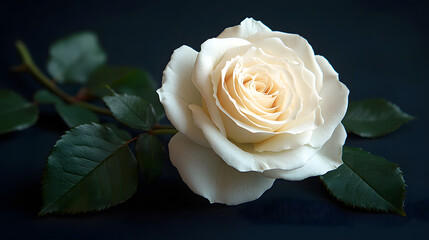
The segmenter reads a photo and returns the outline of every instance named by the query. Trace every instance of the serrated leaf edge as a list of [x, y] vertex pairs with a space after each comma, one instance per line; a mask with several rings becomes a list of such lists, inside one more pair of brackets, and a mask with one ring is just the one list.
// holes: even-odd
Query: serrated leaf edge
[[[126, 106], [128, 110], [134, 114], [142, 123], [143, 123], [147, 122], [143, 119], [134, 111], [123, 101], [121, 97], [129, 97], [138, 99], [146, 103], [150, 109], [155, 119], [156, 119], [156, 116], [155, 111], [153, 105], [149, 103], [145, 100], [142, 98], [138, 96], [126, 94], [120, 94], [116, 93], [113, 89], [109, 88], [113, 93], [115, 95], [111, 96], [107, 96], [103, 97], [103, 100], [106, 104], [108, 106], [109, 106], [105, 100], [104, 101], [105, 98], [109, 98], [118, 97], [122, 103], [122, 104]], [[109, 108], [112, 112], [112, 113], [115, 118], [115, 119], [124, 124], [127, 126], [131, 127], [126, 123], [118, 119], [115, 115], [116, 115], [114, 111], [109, 107]], [[153, 126], [147, 126], [147, 130], [146, 128], [138, 128], [145, 131], [150, 130], [150, 128]]]
[[[107, 205], [103, 207], [98, 209], [78, 211], [79, 212], [71, 211], [59, 211], [51, 210], [45, 211], [45, 209], [49, 208], [54, 204], [61, 198], [66, 194], [68, 193], [78, 185], [84, 178], [80, 179], [77, 183], [64, 193], [60, 196], [52, 203], [48, 206], [44, 208], [43, 208], [39, 211], [38, 216], [42, 216], [53, 213], [68, 214], [75, 214], [91, 212], [96, 211], [101, 211], [110, 207], [115, 206], [124, 202], [131, 198], [133, 196], [137, 189], [127, 198], [122, 201], [109, 205]], [[114, 131], [112, 129], [107, 126], [100, 124], [95, 123], [91, 123], [89, 124], [85, 124], [77, 126], [65, 132], [61, 137], [56, 143], [52, 149], [49, 155], [50, 157], [52, 153], [58, 142], [64, 138], [62, 137], [69, 133], [74, 129], [81, 126], [86, 125], [99, 125], [112, 131]], [[89, 175], [102, 164], [120, 149], [126, 145], [130, 144], [129, 143], [128, 141], [124, 141], [124, 142], [121, 146], [116, 149], [98, 165], [92, 170], [87, 174], [87, 176]], [[43, 173], [42, 187], [42, 191], [46, 191], [43, 189], [43, 185], [45, 181], [45, 176], [47, 169], [47, 165], [46, 163]], [[48, 161], [49, 157], [48, 157], [46, 161]]]
[[[406, 214], [404, 208], [405, 199], [406, 195], [406, 191], [405, 187], [407, 186], [404, 179], [402, 170], [399, 167], [396, 163], [394, 163], [390, 162], [395, 165], [397, 170], [399, 171], [399, 176], [400, 176], [403, 183], [402, 189], [401, 190], [402, 208], [400, 209], [394, 206], [391, 202], [387, 200], [382, 196], [369, 184], [347, 164], [343, 161], [343, 164], [352, 169], [354, 173], [360, 177], [367, 185], [383, 199], [390, 204], [393, 208], [397, 210], [398, 211], [392, 211], [381, 209], [361, 206], [344, 202], [339, 197], [335, 195], [335, 193], [330, 190], [323, 179], [323, 175], [319, 177], [319, 179], [322, 183], [331, 196], [332, 196], [338, 201], [347, 206], [351, 206], [351, 207], [368, 211], [378, 212], [389, 213], [395, 213], [401, 216], [406, 216]], [[369, 154], [372, 154], [360, 148], [355, 148], [361, 150]], [[382, 157], [380, 157], [386, 161], [389, 161]]]

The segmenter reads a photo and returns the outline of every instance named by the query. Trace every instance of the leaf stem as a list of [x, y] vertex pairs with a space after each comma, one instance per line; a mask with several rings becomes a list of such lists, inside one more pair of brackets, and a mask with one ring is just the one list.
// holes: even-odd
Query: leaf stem
[[149, 134], [160, 135], [164, 135], [162, 134], [169, 135], [173, 135], [177, 133], [178, 132], [175, 128], [171, 129], [167, 129], [166, 128], [162, 129], [155, 129], [148, 132]]
[[22, 41], [18, 40], [15, 45], [20, 56], [23, 62], [20, 66], [19, 70], [26, 70], [43, 86], [53, 93], [57, 95], [61, 98], [68, 103], [72, 103], [88, 109], [98, 113], [111, 116], [113, 114], [107, 108], [101, 107], [85, 102], [80, 101], [76, 99], [72, 96], [68, 94], [63, 91], [51, 80], [40, 70], [34, 62], [31, 55], [26, 46]]
[[157, 124], [154, 126], [154, 129], [175, 129], [175, 127], [171, 125], [167, 125]]
[[126, 142], [125, 145], [127, 145], [132, 142], [138, 139], [138, 137], [135, 137], [131, 139]]

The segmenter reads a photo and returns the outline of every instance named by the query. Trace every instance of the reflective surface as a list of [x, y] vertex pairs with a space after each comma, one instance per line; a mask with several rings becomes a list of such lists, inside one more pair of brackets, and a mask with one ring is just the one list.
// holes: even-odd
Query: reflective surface
[[[326, 191], [316, 177], [298, 182], [277, 181], [259, 200], [233, 207], [217, 204], [212, 205], [205, 199], [192, 193], [182, 181], [176, 170], [166, 158], [163, 176], [150, 185], [142, 181], [136, 194], [128, 202], [101, 212], [74, 216], [37, 216], [41, 203], [40, 182], [45, 160], [52, 146], [67, 128], [50, 107], [42, 107], [39, 122], [30, 129], [0, 136], [0, 235], [9, 238], [39, 237], [68, 239], [97, 237], [112, 238], [182, 238], [199, 237], [207, 239], [268, 239], [276, 237], [287, 238], [340, 238], [359, 239], [363, 236], [422, 239], [429, 239], [429, 162], [427, 158], [427, 141], [429, 113], [426, 109], [427, 104], [429, 55], [426, 7], [423, 3], [409, 3], [385, 1], [353, 1], [348, 3], [312, 1], [304, 3], [297, 1], [249, 1], [242, 3], [227, 1], [195, 1], [186, 3], [157, 1], [83, 1], [48, 1], [36, 3], [32, 1], [11, 1], [0, 7], [0, 28], [2, 32], [0, 40], [0, 87], [16, 90], [30, 100], [39, 86], [28, 75], [12, 75], [8, 67], [20, 63], [14, 48], [14, 41], [19, 38], [26, 42], [37, 63], [45, 70], [48, 45], [58, 38], [78, 30], [92, 30], [97, 32], [111, 64], [130, 65], [147, 69], [158, 82], [173, 50], [185, 44], [197, 50], [202, 42], [217, 35], [226, 27], [238, 24], [244, 18], [250, 16], [262, 21], [273, 30], [297, 33], [309, 40], [316, 53], [326, 57], [350, 90], [350, 100], [382, 97], [395, 103], [408, 113], [419, 117], [386, 137], [369, 140], [349, 135], [346, 145], [361, 148], [401, 165], [408, 186], [405, 207], [407, 217], [386, 214], [368, 213], [339, 205]], [[75, 87], [68, 87], [69, 92], [75, 91]], [[163, 137], [164, 144], [169, 138]]]

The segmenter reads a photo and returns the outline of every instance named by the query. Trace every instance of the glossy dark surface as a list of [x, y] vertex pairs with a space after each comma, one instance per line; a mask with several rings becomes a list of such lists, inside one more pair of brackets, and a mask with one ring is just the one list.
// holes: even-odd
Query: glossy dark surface
[[[429, 239], [429, 164], [427, 151], [429, 114], [427, 110], [428, 98], [429, 35], [427, 29], [427, 5], [413, 1], [336, 1], [332, 2], [320, 1], [248, 1], [244, 3], [229, 1], [195, 1], [184, 3], [177, 1], [8, 1], [0, 6], [0, 88], [9, 88], [17, 91], [30, 100], [39, 86], [29, 76], [9, 74], [9, 67], [20, 63], [14, 48], [14, 40], [21, 39], [25, 41], [41, 68], [45, 69], [49, 44], [58, 38], [79, 30], [93, 30], [98, 34], [111, 64], [131, 65], [147, 69], [158, 82], [173, 50], [185, 44], [197, 50], [202, 42], [217, 35], [226, 27], [238, 24], [246, 17], [250, 16], [262, 21], [273, 30], [298, 33], [308, 40], [317, 54], [325, 56], [340, 75], [340, 79], [350, 88], [350, 100], [382, 97], [395, 103], [405, 111], [418, 118], [385, 137], [371, 140], [349, 136], [346, 145], [359, 147], [401, 165], [408, 186], [405, 207], [407, 217], [385, 214], [370, 213], [345, 207], [330, 197], [316, 177], [299, 182], [278, 181], [259, 200], [233, 207], [217, 204], [212, 205], [205, 199], [192, 193], [182, 181], [176, 170], [166, 158], [163, 176], [152, 184], [141, 183], [137, 192], [130, 200], [116, 207], [96, 213], [73, 216], [37, 216], [41, 203], [40, 181], [43, 168], [51, 147], [67, 128], [50, 107], [42, 107], [39, 122], [29, 129], [0, 136], [0, 239], [20, 238], [85, 239], [89, 238], [152, 239], [200, 238], [205, 239], [305, 239], [310, 238], [345, 239], [378, 238], [389, 239]], [[163, 138], [165, 144], [169, 138]]]

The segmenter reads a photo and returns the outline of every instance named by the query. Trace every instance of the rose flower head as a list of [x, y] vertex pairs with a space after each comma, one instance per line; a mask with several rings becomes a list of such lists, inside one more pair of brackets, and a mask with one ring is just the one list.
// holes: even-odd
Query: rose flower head
[[169, 143], [170, 159], [179, 172], [183, 180], [191, 190], [213, 202], [223, 203], [233, 205], [258, 199], [274, 183], [275, 179], [300, 180], [313, 176], [318, 176], [335, 169], [342, 164], [342, 150], [347, 134], [341, 122], [347, 109], [349, 91], [339, 80], [338, 74], [324, 57], [314, 54], [313, 49], [305, 39], [300, 35], [273, 31], [262, 23], [251, 18], [247, 18], [239, 25], [225, 29], [218, 37], [207, 40], [202, 44], [200, 53], [187, 46], [183, 46], [175, 50], [163, 74], [162, 87], [157, 91], [168, 118], [179, 132], [173, 136]]

